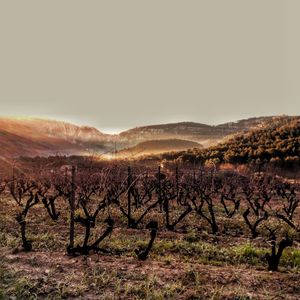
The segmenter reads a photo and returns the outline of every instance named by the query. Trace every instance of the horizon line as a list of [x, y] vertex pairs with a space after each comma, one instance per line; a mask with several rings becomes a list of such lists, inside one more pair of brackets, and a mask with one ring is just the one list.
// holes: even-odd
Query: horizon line
[[236, 123], [240, 121], [245, 120], [256, 118], [277, 117], [294, 117], [298, 115], [277, 114], [275, 115], [269, 115], [255, 116], [243, 117], [230, 121], [218, 123], [205, 123], [198, 121], [193, 120], [185, 121], [179, 120], [181, 121], [173, 121], [159, 122], [148, 124], [132, 126], [133, 127], [125, 126], [127, 127], [118, 126], [114, 127], [104, 126], [100, 128], [99, 126], [89, 125], [85, 123], [79, 122], [74, 121], [76, 120], [71, 120], [68, 118], [63, 119], [63, 117], [57, 117], [52, 116], [48, 117], [39, 116], [19, 115], [0, 115], [0, 119], [4, 119], [35, 120], [55, 122], [60, 122], [76, 126], [83, 127], [89, 127], [94, 128], [104, 134], [114, 135], [118, 135], [124, 132], [129, 130], [138, 128], [155, 126], [164, 125], [168, 125], [186, 123], [192, 123], [205, 125], [210, 126], [218, 126], [223, 125], [229, 123]]

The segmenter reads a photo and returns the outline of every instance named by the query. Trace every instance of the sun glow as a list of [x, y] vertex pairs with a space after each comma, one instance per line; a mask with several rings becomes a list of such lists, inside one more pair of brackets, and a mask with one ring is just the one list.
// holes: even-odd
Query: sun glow
[[104, 133], [109, 134], [117, 135], [118, 134], [121, 132], [126, 130], [130, 128], [124, 127], [99, 127], [98, 125], [99, 130]]

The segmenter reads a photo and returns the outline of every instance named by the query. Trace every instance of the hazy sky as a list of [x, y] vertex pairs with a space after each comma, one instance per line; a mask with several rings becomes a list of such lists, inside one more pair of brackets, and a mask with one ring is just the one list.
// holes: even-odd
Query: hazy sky
[[214, 0], [178, 1], [174, 0], [128, 1], [71, 0], [31, 1], [2, 0], [0, 4], [0, 115], [23, 115], [45, 117], [92, 125], [105, 130], [115, 130], [149, 124], [182, 121], [194, 121], [212, 124], [254, 116], [278, 114], [300, 114], [300, 35], [299, 0]]

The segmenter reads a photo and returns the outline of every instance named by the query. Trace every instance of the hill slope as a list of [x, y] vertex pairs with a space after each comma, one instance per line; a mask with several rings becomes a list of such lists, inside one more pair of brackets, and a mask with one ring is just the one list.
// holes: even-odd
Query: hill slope
[[82, 154], [91, 151], [99, 151], [104, 148], [107, 136], [100, 132], [96, 129], [91, 127], [82, 127], [67, 123], [48, 120], [30, 119], [0, 118], [0, 156], [10, 157], [14, 157], [22, 155], [26, 156], [45, 155], [54, 154], [58, 152], [62, 154]]
[[172, 139], [179, 139], [197, 142], [206, 147], [220, 142], [224, 137], [251, 129], [261, 127], [274, 118], [275, 117], [260, 117], [256, 118], [252, 118], [235, 122], [231, 122], [218, 125], [215, 126], [191, 122], [185, 122], [156, 125], [137, 127], [120, 133], [117, 140], [121, 143], [127, 143], [129, 147], [144, 141], [149, 140]]
[[254, 130], [245, 134], [240, 134], [226, 142], [201, 151], [197, 150], [191, 150], [178, 153], [168, 158], [179, 158], [183, 160], [195, 161], [203, 162], [211, 160], [217, 163], [249, 163], [254, 162], [258, 164], [268, 162], [280, 166], [292, 166], [299, 165], [300, 147], [300, 117], [285, 117], [276, 119], [269, 123], [269, 125], [263, 128]]
[[[0, 118], [0, 156], [8, 157], [29, 156], [47, 156], [50, 154], [62, 154], [69, 155], [74, 154], [78, 155], [94, 153], [103, 153], [115, 149], [120, 150], [137, 146], [137, 148], [129, 150], [130, 155], [134, 152], [158, 153], [164, 151], [184, 150], [190, 148], [199, 147], [200, 144], [205, 147], [215, 145], [219, 142], [227, 140], [232, 136], [238, 133], [247, 132], [252, 129], [262, 128], [282, 117], [261, 117], [237, 121], [214, 126], [190, 122], [186, 122], [147, 126], [134, 128], [123, 132], [118, 135], [114, 135], [104, 134], [95, 128], [87, 126], [79, 126], [64, 122], [30, 118], [26, 119], [14, 118]], [[164, 140], [183, 140], [185, 144], [179, 145], [166, 146]], [[148, 144], [137, 145], [147, 141], [152, 141]], [[187, 142], [191, 142], [188, 146]]]
[[191, 148], [203, 148], [200, 144], [195, 142], [177, 139], [168, 139], [164, 140], [154, 140], [142, 142], [133, 147], [119, 151], [116, 156], [137, 156], [149, 154], [154, 154], [172, 151], [176, 151], [185, 150]]

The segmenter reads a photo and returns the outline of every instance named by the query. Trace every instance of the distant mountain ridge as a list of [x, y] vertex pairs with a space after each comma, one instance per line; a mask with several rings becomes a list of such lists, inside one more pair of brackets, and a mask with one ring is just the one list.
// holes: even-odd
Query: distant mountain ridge
[[258, 117], [241, 120], [234, 122], [230, 122], [218, 125], [209, 125], [192, 122], [184, 122], [137, 127], [120, 133], [119, 136], [119, 141], [124, 143], [126, 142], [133, 145], [147, 140], [166, 139], [179, 139], [188, 140], [200, 143], [205, 146], [209, 146], [221, 141], [226, 136], [256, 128], [263, 127], [268, 122], [281, 117]]
[[167, 154], [165, 157], [172, 160], [177, 159], [184, 161], [219, 164], [225, 163], [238, 164], [253, 164], [259, 166], [270, 163], [274, 166], [290, 168], [299, 167], [300, 163], [300, 117], [283, 117], [277, 118], [258, 129], [250, 130], [244, 134], [238, 133], [232, 138], [206, 149], [191, 149], [180, 152]]
[[26, 119], [18, 118], [0, 118], [0, 155], [6, 157], [29, 156], [34, 156], [38, 155], [45, 156], [58, 153], [67, 155], [74, 154], [87, 154], [91, 151], [100, 151], [104, 149], [107, 136], [96, 129], [92, 127], [83, 126], [79, 126], [59, 121], [47, 120], [30, 118]]
[[[79, 126], [65, 122], [35, 118], [10, 118], [0, 117], [0, 156], [7, 157], [30, 156], [46, 156], [56, 154], [70, 155], [73, 154], [80, 155], [99, 154], [110, 151], [119, 150], [135, 146], [146, 141], [155, 141], [159, 149], [158, 141], [167, 140], [183, 140], [200, 144], [205, 147], [213, 145], [232, 135], [261, 127], [283, 116], [278, 117], [263, 117], [253, 118], [221, 124], [215, 126], [192, 122], [184, 122], [138, 127], [122, 132], [117, 135], [105, 134], [94, 127], [86, 126]], [[177, 149], [173, 143], [174, 150], [178, 150]]]

